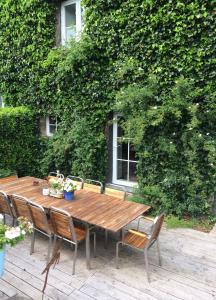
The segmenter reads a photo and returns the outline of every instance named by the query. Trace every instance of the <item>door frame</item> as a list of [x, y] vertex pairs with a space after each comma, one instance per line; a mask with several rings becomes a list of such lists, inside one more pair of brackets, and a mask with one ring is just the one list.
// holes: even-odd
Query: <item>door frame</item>
[[[131, 187], [137, 186], [136, 185], [139, 183], [130, 181], [126, 180], [123, 180], [117, 179], [117, 150], [118, 146], [117, 137], [118, 123], [117, 125], [118, 118], [120, 115], [115, 114], [113, 120], [113, 145], [112, 149], [113, 153], [112, 170], [112, 181], [114, 184], [126, 186]], [[125, 161], [127, 161], [126, 159]]]

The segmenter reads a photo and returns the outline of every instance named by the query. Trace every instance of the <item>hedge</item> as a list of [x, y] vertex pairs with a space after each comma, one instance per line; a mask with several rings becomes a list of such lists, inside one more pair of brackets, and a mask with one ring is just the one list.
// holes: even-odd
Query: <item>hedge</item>
[[15, 108], [1, 108], [0, 111], [0, 170], [11, 170], [16, 172], [20, 176], [28, 175], [32, 175], [36, 176], [38, 172], [40, 157], [40, 152], [39, 131], [38, 122], [34, 112], [24, 107], [17, 107]]

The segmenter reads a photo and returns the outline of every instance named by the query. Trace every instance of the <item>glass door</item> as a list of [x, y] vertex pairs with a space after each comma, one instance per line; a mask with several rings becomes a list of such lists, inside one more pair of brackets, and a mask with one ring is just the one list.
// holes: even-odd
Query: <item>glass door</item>
[[137, 183], [136, 170], [138, 161], [137, 160], [134, 147], [130, 139], [124, 139], [123, 136], [123, 132], [121, 127], [120, 126], [120, 122], [122, 118], [123, 117], [117, 116], [115, 119], [113, 126], [113, 183], [128, 186], [133, 186]]

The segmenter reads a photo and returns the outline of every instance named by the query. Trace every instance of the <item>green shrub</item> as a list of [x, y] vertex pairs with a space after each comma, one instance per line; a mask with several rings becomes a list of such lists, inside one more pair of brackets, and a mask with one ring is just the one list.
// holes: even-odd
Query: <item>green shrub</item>
[[7, 177], [13, 175], [17, 172], [7, 169], [0, 169], [0, 178], [1, 178]]
[[[0, 170], [5, 169], [13, 170], [18, 173], [19, 176], [28, 175], [37, 175], [39, 167], [40, 157], [40, 149], [39, 130], [38, 121], [34, 113], [28, 109], [23, 107], [18, 107], [14, 108], [1, 108], [0, 111]], [[6, 175], [10, 175], [9, 172]]]
[[165, 92], [161, 92], [158, 88], [158, 83], [155, 77], [150, 77], [147, 86], [131, 85], [121, 90], [117, 95], [117, 100], [116, 109], [124, 115], [125, 121], [121, 124], [125, 132], [125, 137], [130, 139], [135, 145], [139, 159], [139, 163], [137, 172], [139, 184], [140, 193], [149, 195], [150, 203], [154, 209], [158, 211], [163, 210], [170, 214], [185, 215], [183, 214], [196, 215], [207, 214], [211, 212], [212, 203], [210, 199], [215, 192], [216, 180], [215, 165], [216, 167], [216, 138], [214, 125], [216, 122], [216, 109], [214, 95], [206, 95], [203, 91], [203, 89], [197, 88], [192, 80], [180, 78], [169, 93]]

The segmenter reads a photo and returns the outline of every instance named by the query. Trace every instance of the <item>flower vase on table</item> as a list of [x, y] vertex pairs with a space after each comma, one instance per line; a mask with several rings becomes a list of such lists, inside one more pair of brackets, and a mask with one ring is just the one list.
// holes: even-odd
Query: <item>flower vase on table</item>
[[3, 217], [4, 216], [0, 215], [0, 277], [2, 277], [4, 272], [5, 251], [7, 245], [15, 246], [16, 244], [24, 239], [27, 233], [31, 233], [32, 231], [32, 225], [28, 220], [27, 218], [21, 217], [18, 218], [18, 226], [14, 227], [6, 226], [8, 225], [3, 224]]
[[64, 199], [68, 201], [75, 199], [74, 198], [74, 192], [70, 192], [64, 191]]
[[68, 201], [74, 200], [75, 196], [74, 195], [75, 190], [77, 189], [76, 185], [74, 185], [73, 181], [71, 179], [67, 178], [66, 179], [63, 186], [64, 194], [64, 199]]
[[52, 196], [58, 198], [63, 198], [63, 179], [61, 178], [56, 177], [52, 177], [48, 179], [49, 185], [49, 192], [50, 196]]

